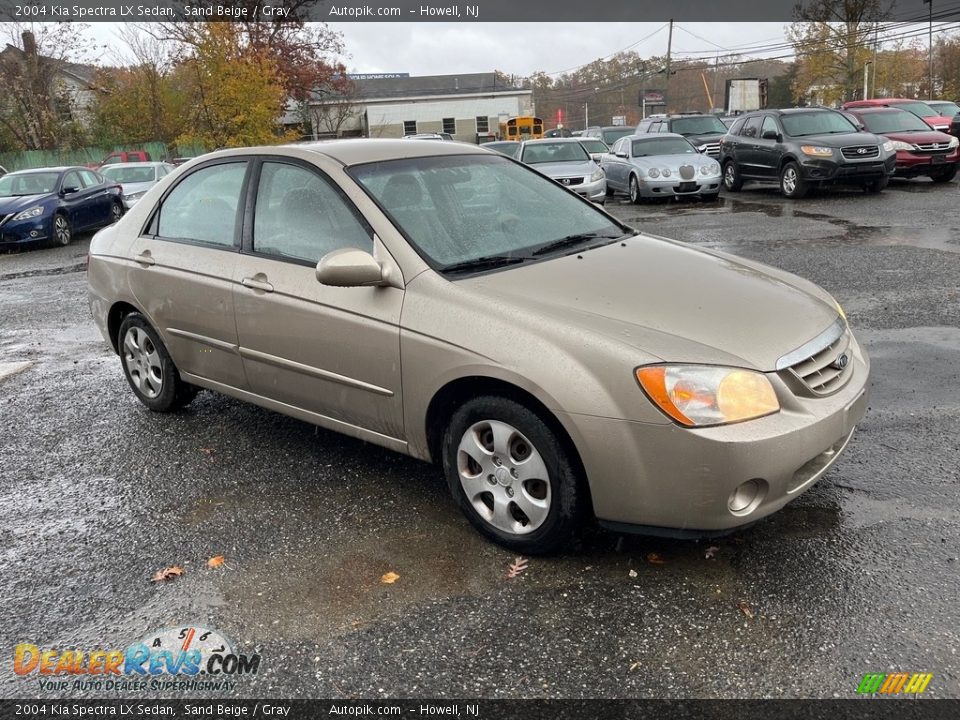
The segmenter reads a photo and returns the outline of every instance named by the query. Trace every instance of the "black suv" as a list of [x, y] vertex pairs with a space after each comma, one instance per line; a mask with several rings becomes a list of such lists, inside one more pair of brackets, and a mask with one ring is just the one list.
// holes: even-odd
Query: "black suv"
[[720, 140], [727, 132], [727, 127], [716, 115], [702, 113], [665, 115], [646, 118], [639, 123], [636, 129], [636, 134], [651, 133], [676, 133], [682, 135], [700, 152], [715, 158], [720, 157]]
[[720, 163], [723, 169], [723, 187], [730, 192], [740, 191], [744, 180], [777, 180], [785, 197], [800, 198], [807, 194], [811, 187], [831, 184], [858, 185], [870, 192], [881, 192], [895, 171], [896, 155], [892, 143], [885, 138], [857, 130], [855, 126], [839, 112], [823, 108], [796, 108], [792, 109], [757, 111], [740, 116], [721, 141]]

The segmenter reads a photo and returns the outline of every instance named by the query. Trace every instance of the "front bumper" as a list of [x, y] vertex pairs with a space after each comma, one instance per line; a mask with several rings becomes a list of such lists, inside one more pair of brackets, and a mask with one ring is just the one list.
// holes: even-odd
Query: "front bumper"
[[960, 149], [954, 149], [951, 153], [945, 154], [932, 155], [928, 153], [918, 153], [902, 150], [897, 151], [896, 158], [896, 177], [912, 177], [945, 171], [951, 166], [960, 162]]
[[874, 181], [884, 177], [892, 176], [896, 170], [897, 159], [895, 154], [891, 154], [886, 158], [877, 158], [872, 160], [855, 162], [839, 162], [835, 159], [827, 159], [805, 158], [800, 161], [805, 180], [816, 183], [854, 184]]
[[668, 178], [659, 177], [655, 179], [647, 177], [640, 179], [639, 188], [641, 196], [646, 197], [683, 196], [693, 196], [717, 193], [720, 189], [721, 178], [720, 174], [713, 176], [704, 176], [697, 174], [692, 180], [686, 181], [675, 175]]
[[9, 221], [0, 225], [0, 247], [8, 247], [46, 241], [51, 238], [52, 218], [47, 216], [38, 217], [19, 221]]
[[[813, 398], [800, 397], [791, 392], [776, 373], [768, 374], [781, 399], [782, 411], [760, 419], [712, 428], [686, 429], [672, 423], [650, 424], [590, 416], [568, 414], [561, 417], [578, 446], [590, 486], [595, 514], [602, 523], [623, 529], [627, 526], [644, 526], [642, 530], [678, 535], [715, 534], [748, 525], [777, 511], [811, 487], [838, 458], [865, 413], [868, 400], [869, 359], [852, 339], [853, 371], [847, 384], [832, 396]], [[748, 503], [732, 502], [739, 488], [754, 481], [756, 497]], [[644, 401], [638, 389], [638, 402]]]
[[585, 198], [593, 202], [604, 202], [606, 197], [606, 179], [604, 177], [599, 180], [590, 182], [588, 178], [583, 182], [576, 185], [564, 185], [569, 189], [575, 192]]

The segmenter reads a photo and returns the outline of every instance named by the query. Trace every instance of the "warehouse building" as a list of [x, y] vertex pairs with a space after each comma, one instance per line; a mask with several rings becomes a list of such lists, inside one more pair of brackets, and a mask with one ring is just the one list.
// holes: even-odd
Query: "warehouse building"
[[288, 114], [288, 122], [303, 127], [305, 139], [322, 139], [338, 137], [372, 137], [395, 138], [417, 133], [449, 133], [457, 140], [474, 143], [494, 139], [498, 131], [499, 123], [508, 117], [534, 114], [532, 90], [513, 87], [500, 75], [493, 72], [412, 77], [404, 73], [388, 74], [350, 75], [354, 89], [347, 95], [314, 94], [305, 106]]

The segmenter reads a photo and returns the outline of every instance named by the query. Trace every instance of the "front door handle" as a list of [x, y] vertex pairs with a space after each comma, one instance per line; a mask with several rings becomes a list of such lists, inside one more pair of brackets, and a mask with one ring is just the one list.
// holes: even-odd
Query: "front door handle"
[[139, 255], [135, 257], [135, 261], [140, 264], [146, 266], [151, 266], [155, 265], [155, 260], [153, 259], [149, 250], [145, 250]]
[[[241, 280], [241, 284], [246, 287], [256, 290], [259, 290], [265, 292], [273, 292], [274, 288], [272, 284], [264, 280], [260, 280], [253, 278], [246, 277]], [[261, 275], [260, 275], [260, 277], [266, 277]]]

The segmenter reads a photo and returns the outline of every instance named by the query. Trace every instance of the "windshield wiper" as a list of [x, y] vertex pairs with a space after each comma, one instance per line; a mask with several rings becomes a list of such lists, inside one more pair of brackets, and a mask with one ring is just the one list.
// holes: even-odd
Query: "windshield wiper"
[[441, 273], [454, 273], [486, 270], [524, 262], [530, 257], [511, 255], [491, 255], [457, 263], [441, 268]]
[[582, 233], [568, 236], [549, 243], [539, 248], [532, 253], [533, 256], [539, 256], [562, 249], [582, 244], [591, 240], [603, 239], [608, 240], [616, 240], [623, 235], [605, 235], [597, 233]]

